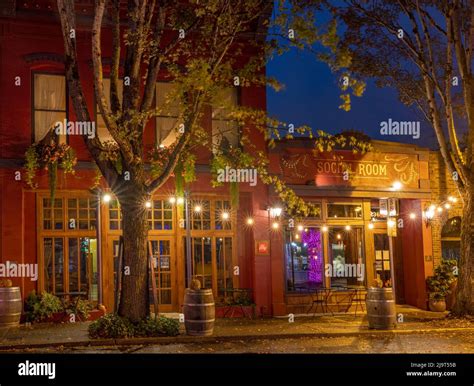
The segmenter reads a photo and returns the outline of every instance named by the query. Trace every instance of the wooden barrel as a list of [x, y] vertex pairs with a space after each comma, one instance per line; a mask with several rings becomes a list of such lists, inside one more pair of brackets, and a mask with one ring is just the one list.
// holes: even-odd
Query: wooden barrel
[[213, 295], [211, 289], [202, 289], [198, 290], [186, 289], [184, 301], [184, 314], [186, 331], [188, 335], [199, 336], [208, 336], [213, 334], [214, 323], [215, 319], [215, 305]]
[[12, 327], [19, 326], [22, 309], [22, 301], [19, 287], [8, 287], [6, 288], [0, 288], [0, 328], [8, 327]]
[[373, 287], [368, 289], [366, 300], [368, 322], [370, 329], [377, 329], [386, 330], [395, 328], [396, 324], [396, 314], [395, 303], [392, 290], [391, 288], [375, 288]]

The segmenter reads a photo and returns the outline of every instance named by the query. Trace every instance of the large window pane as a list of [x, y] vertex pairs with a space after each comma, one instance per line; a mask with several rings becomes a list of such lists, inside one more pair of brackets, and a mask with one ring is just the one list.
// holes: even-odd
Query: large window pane
[[362, 218], [362, 204], [327, 204], [328, 212], [328, 218]]
[[329, 229], [329, 262], [330, 266], [325, 268], [325, 272], [330, 278], [331, 286], [359, 286], [365, 284], [366, 271], [365, 268], [365, 258], [363, 254], [363, 232], [361, 228], [355, 227], [348, 230], [345, 228], [334, 227]]
[[313, 227], [309, 227], [299, 234], [297, 239], [292, 237], [292, 233], [287, 233], [286, 248], [286, 267], [287, 289], [290, 291], [306, 290], [310, 288], [324, 285], [323, 254], [322, 234], [319, 228]]
[[[56, 122], [60, 121], [63, 122], [66, 117], [66, 84], [64, 75], [38, 74], [34, 74], [34, 100], [33, 104], [34, 116], [33, 129], [34, 127], [34, 138], [35, 142], [43, 139], [49, 130], [55, 126]], [[64, 136], [62, 140], [60, 137], [60, 141], [64, 141]]]
[[64, 292], [64, 247], [62, 238], [54, 238], [54, 272], [55, 288], [55, 292]]

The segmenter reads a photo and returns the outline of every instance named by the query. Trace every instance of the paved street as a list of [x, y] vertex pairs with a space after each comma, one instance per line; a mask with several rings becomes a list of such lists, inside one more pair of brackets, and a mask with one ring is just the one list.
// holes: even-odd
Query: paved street
[[474, 353], [474, 334], [470, 332], [463, 332], [447, 333], [420, 333], [403, 335], [399, 334], [387, 335], [371, 335], [367, 334], [355, 337], [318, 337], [304, 338], [231, 340], [196, 343], [162, 344], [145, 346], [141, 345], [133, 346], [103, 347], [49, 348], [21, 350], [30, 353], [55, 353], [59, 352], [70, 353]]

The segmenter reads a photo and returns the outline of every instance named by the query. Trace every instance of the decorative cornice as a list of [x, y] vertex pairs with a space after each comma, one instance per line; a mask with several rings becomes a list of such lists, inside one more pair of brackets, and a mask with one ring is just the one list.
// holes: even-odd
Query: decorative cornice
[[29, 64], [37, 62], [48, 62], [46, 61], [53, 62], [64, 64], [65, 59], [64, 55], [55, 53], [47, 52], [37, 52], [33, 53], [27, 54], [22, 57], [25, 62], [29, 63]]

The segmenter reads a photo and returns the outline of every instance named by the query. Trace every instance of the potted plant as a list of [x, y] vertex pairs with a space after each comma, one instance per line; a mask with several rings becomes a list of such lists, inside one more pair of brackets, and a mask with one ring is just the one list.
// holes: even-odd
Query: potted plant
[[446, 311], [446, 296], [449, 292], [453, 283], [456, 279], [454, 273], [454, 269], [456, 265], [456, 260], [444, 260], [435, 268], [434, 275], [427, 278], [426, 281], [429, 294], [429, 310], [436, 312], [442, 312]]
[[0, 279], [0, 328], [5, 327], [14, 327], [19, 325], [21, 316], [22, 308], [22, 303], [20, 291], [20, 287], [13, 287], [11, 280], [7, 279]]

